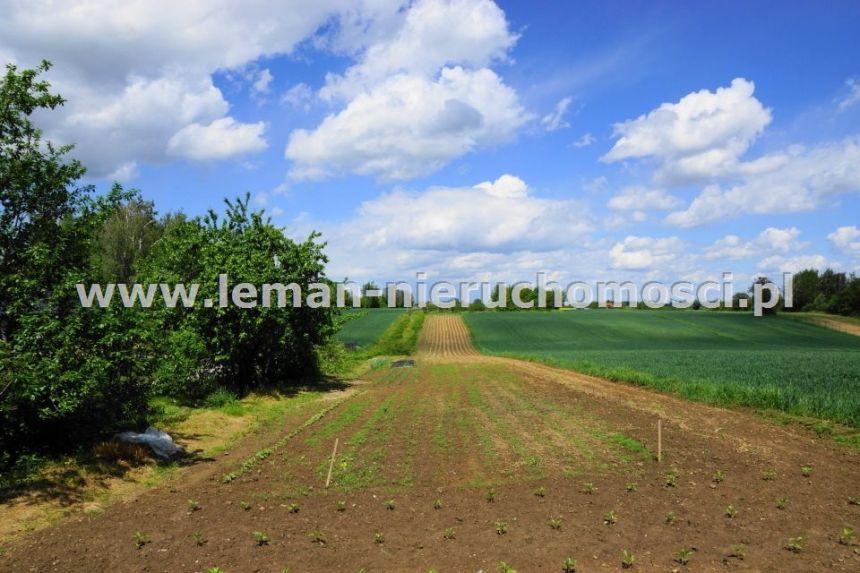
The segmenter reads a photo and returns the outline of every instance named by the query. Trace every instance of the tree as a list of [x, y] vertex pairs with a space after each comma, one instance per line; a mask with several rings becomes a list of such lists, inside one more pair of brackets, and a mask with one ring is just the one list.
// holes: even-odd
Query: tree
[[162, 232], [162, 227], [155, 217], [154, 204], [137, 198], [120, 206], [108, 219], [101, 230], [99, 238], [99, 252], [104, 282], [133, 283], [136, 262], [147, 256], [153, 243], [159, 238]]
[[382, 298], [381, 294], [368, 295], [369, 292], [379, 293], [379, 287], [374, 282], [370, 281], [361, 286], [361, 291], [362, 295], [361, 306], [363, 308], [380, 308], [382, 305]]
[[813, 269], [807, 269], [795, 274], [792, 281], [793, 295], [793, 307], [789, 310], [796, 311], [808, 310], [821, 292], [821, 281], [818, 271]]
[[[773, 283], [767, 277], [761, 276], [754, 280], [748, 292], [753, 294], [753, 299], [754, 297], [755, 289], [756, 285], [767, 285]], [[762, 288], [761, 292], [762, 300], [762, 305], [769, 305], [772, 301], [772, 297], [774, 296], [769, 289]], [[776, 314], [777, 309], [780, 305], [779, 294], [776, 294], [777, 300], [777, 304], [769, 308], [763, 306], [762, 311], [762, 315], [769, 315]]]

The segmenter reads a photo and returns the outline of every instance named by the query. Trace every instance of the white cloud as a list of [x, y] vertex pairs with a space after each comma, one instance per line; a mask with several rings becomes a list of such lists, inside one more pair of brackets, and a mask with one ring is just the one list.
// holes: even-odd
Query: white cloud
[[305, 112], [308, 112], [314, 99], [314, 93], [310, 86], [305, 83], [300, 83], [293, 86], [282, 96], [281, 101], [296, 109], [300, 109]]
[[278, 217], [282, 216], [285, 212], [281, 207], [276, 206], [271, 209], [271, 213], [273, 217]]
[[775, 253], [786, 253], [798, 250], [806, 246], [806, 244], [797, 240], [801, 232], [796, 227], [782, 228], [769, 227], [763, 231], [753, 240], [745, 241], [739, 236], [732, 234], [726, 236], [704, 250], [705, 258], [710, 259], [718, 259], [737, 260], [754, 256], [771, 255]]
[[812, 210], [833, 199], [840, 194], [860, 191], [860, 142], [855, 139], [847, 139], [841, 142], [832, 143], [809, 149], [796, 146], [787, 150], [785, 164], [777, 169], [749, 175], [740, 183], [732, 187], [724, 188], [716, 184], [707, 186], [691, 203], [686, 210], [670, 213], [665, 220], [669, 224], [685, 227], [692, 227], [746, 213], [761, 214], [797, 212]]
[[844, 111], [852, 107], [860, 101], [860, 84], [853, 78], [851, 78], [846, 81], [846, 86], [849, 90], [845, 97], [839, 101], [838, 105], [839, 111]]
[[624, 189], [618, 194], [609, 199], [608, 207], [615, 210], [632, 210], [636, 211], [653, 210], [669, 210], [678, 207], [681, 203], [680, 199], [668, 194], [664, 190], [658, 189], [653, 189], [637, 186], [632, 186]]
[[507, 174], [504, 174], [493, 182], [488, 181], [482, 182], [474, 186], [476, 189], [480, 189], [495, 197], [504, 198], [519, 198], [527, 196], [529, 192], [528, 188], [525, 182], [518, 177]]
[[258, 95], [262, 95], [269, 92], [271, 83], [274, 78], [269, 69], [265, 68], [259, 72], [252, 86], [252, 92]]
[[615, 243], [610, 250], [609, 254], [612, 268], [618, 269], [641, 270], [653, 270], [659, 267], [663, 267], [679, 258], [685, 247], [685, 243], [678, 237], [655, 238], [649, 237], [628, 236], [621, 241]]
[[675, 103], [663, 103], [656, 109], [636, 119], [615, 124], [615, 133], [619, 138], [609, 152], [603, 156], [602, 161], [613, 162], [631, 158], [654, 158], [658, 163], [655, 179], [669, 183], [712, 178], [718, 176], [755, 172], [773, 165], [776, 158], [766, 158], [742, 164], [739, 158], [771, 121], [771, 114], [754, 96], [754, 83], [738, 77], [727, 87], [718, 88], [715, 92], [704, 90], [688, 94]]
[[833, 232], [827, 235], [827, 239], [831, 241], [838, 250], [848, 255], [855, 256], [860, 256], [860, 229], [856, 226], [843, 226], [838, 228]]
[[340, 112], [329, 116], [313, 131], [298, 129], [291, 133], [285, 154], [294, 164], [290, 174], [297, 178], [317, 178], [348, 173], [377, 176], [386, 180], [407, 179], [431, 173], [454, 159], [480, 146], [492, 145], [513, 138], [516, 129], [530, 118], [518, 101], [516, 93], [504, 84], [494, 72], [486, 68], [474, 71], [456, 67], [443, 69], [439, 77], [433, 80], [418, 76], [400, 75], [390, 77], [369, 91], [356, 97]]
[[593, 144], [597, 139], [590, 133], [584, 133], [580, 138], [575, 141], [571, 143], [571, 146], [577, 148], [582, 148], [587, 147]]
[[758, 266], [759, 271], [763, 273], [779, 273], [786, 272], [797, 273], [803, 270], [810, 269], [815, 269], [822, 271], [828, 268], [836, 269], [840, 268], [838, 262], [830, 261], [822, 255], [806, 255], [791, 257], [786, 257], [778, 255], [774, 255], [761, 260]]
[[237, 123], [232, 117], [225, 117], [214, 121], [207, 125], [195, 123], [188, 125], [171, 137], [167, 146], [168, 153], [173, 156], [196, 160], [215, 160], [228, 158], [264, 150], [267, 146], [263, 133], [266, 125], [262, 122], [250, 124]]
[[564, 119], [569, 107], [573, 100], [572, 97], [565, 97], [558, 102], [552, 112], [546, 115], [541, 119], [541, 123], [547, 131], [554, 131], [568, 127], [571, 125]]

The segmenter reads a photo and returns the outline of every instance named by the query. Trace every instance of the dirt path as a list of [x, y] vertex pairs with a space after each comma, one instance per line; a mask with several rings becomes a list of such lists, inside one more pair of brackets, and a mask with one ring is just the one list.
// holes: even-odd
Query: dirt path
[[[491, 572], [503, 560], [520, 572], [559, 571], [566, 556], [578, 559], [577, 571], [620, 571], [622, 550], [635, 554], [635, 571], [860, 571], [860, 548], [855, 542], [839, 543], [840, 528], [860, 526], [860, 506], [848, 504], [860, 494], [860, 455], [835, 444], [761, 421], [751, 414], [708, 407], [642, 389], [531, 363], [478, 355], [462, 320], [454, 315], [429, 315], [419, 341], [416, 368], [376, 370], [358, 392], [312, 423], [289, 422], [270, 434], [251, 437], [237, 452], [196, 468], [194, 474], [107, 509], [103, 515], [82, 517], [21, 539], [0, 556], [0, 571], [79, 571], [204, 572], [216, 566], [223, 572], [340, 571]], [[663, 418], [664, 460], [658, 464], [653, 458], [657, 417]], [[340, 441], [330, 489], [324, 483], [335, 437]], [[794, 537], [804, 538], [797, 554], [783, 548]], [[688, 567], [676, 561], [679, 549], [692, 550]], [[743, 559], [730, 555], [739, 543], [745, 546]], [[201, 509], [189, 512], [188, 499], [198, 500]], [[252, 533], [263, 532], [269, 540], [258, 544]], [[239, 471], [237, 477], [224, 484], [223, 475]], [[810, 476], [801, 475], [805, 464], [813, 468]], [[618, 523], [606, 524], [609, 511]], [[730, 504], [738, 514], [726, 516]], [[140, 549], [133, 537], [142, 533]]]

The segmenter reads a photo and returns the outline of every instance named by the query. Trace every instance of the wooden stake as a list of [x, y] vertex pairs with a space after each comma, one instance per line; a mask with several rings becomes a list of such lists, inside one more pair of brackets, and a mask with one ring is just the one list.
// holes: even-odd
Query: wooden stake
[[658, 463], [662, 462], [662, 428], [661, 419], [658, 418], [657, 427], [657, 453]]
[[333, 450], [327, 477], [325, 487], [328, 488], [330, 483], [331, 478], [338, 445], [338, 438], [336, 438]]

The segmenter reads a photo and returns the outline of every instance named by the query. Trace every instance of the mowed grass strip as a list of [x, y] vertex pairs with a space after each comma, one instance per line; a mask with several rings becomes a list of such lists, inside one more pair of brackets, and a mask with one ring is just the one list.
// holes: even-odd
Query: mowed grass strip
[[736, 404], [828, 420], [860, 428], [860, 341], [857, 337], [780, 316], [756, 318], [748, 314], [725, 312], [612, 310], [604, 309], [561, 312], [488, 312], [463, 314], [478, 348], [484, 353], [534, 360], [614, 380], [629, 382], [677, 394], [685, 398], [715, 404], [727, 405]]

